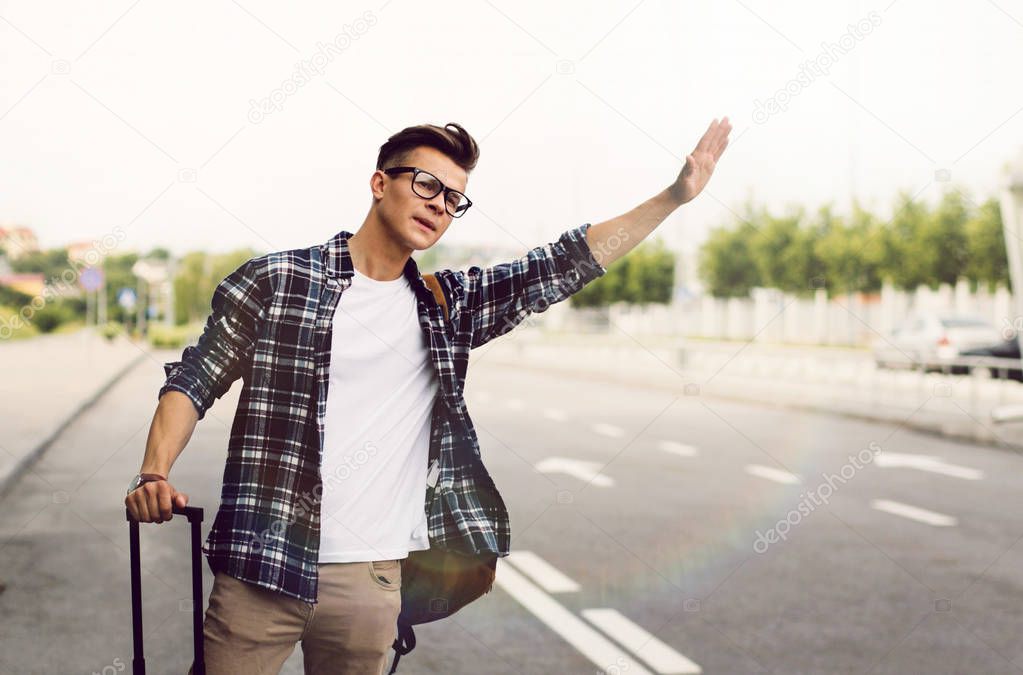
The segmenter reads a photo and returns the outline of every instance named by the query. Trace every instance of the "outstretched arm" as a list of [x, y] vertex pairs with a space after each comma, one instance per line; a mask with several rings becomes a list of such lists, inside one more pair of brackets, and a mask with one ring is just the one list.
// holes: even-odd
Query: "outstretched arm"
[[685, 164], [673, 184], [631, 210], [612, 219], [592, 225], [587, 232], [587, 241], [595, 257], [605, 268], [627, 253], [649, 235], [675, 209], [696, 197], [707, 184], [728, 142], [728, 135], [732, 128], [726, 115], [720, 122], [714, 119], [691, 154], [687, 155]]

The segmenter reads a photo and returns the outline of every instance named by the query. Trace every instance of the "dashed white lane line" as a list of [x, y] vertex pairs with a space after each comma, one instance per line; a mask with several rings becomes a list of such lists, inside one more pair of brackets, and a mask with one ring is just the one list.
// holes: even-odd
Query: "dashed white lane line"
[[871, 507], [877, 510], [889, 513], [934, 526], [943, 527], [953, 526], [957, 524], [957, 518], [899, 502], [883, 499], [875, 499], [870, 502]]
[[685, 444], [669, 440], [663, 440], [658, 443], [658, 448], [665, 452], [685, 457], [692, 457], [697, 455], [699, 450], [694, 446]]
[[873, 460], [875, 465], [884, 468], [910, 468], [968, 480], [981, 480], [984, 476], [983, 471], [974, 468], [948, 463], [933, 455], [880, 452]]
[[592, 425], [591, 429], [595, 432], [602, 435], [618, 438], [624, 436], [625, 432], [622, 428], [614, 425], [599, 423]]
[[697, 674], [702, 672], [701, 667], [614, 609], [608, 608], [581, 609], [582, 615], [588, 620], [640, 658], [657, 673], [666, 675]]
[[556, 421], [563, 421], [567, 420], [567, 414], [563, 411], [559, 409], [547, 408], [542, 413], [545, 418], [550, 419]]
[[993, 408], [990, 412], [991, 421], [998, 423], [1010, 422], [1023, 420], [1023, 405], [1019, 404], [1006, 404]]
[[603, 487], [610, 487], [615, 485], [615, 481], [608, 476], [599, 473], [603, 465], [597, 462], [558, 457], [549, 457], [534, 465], [536, 469], [542, 473], [561, 473], [569, 475], [596, 486]]
[[653, 675], [630, 654], [603, 636], [532, 583], [510, 565], [498, 564], [494, 582], [549, 628], [572, 646], [604, 672], [615, 667], [632, 675]]
[[531, 551], [513, 551], [505, 559], [513, 563], [518, 570], [529, 577], [542, 588], [549, 593], [555, 593], [576, 592], [580, 589], [579, 585], [566, 575]]
[[797, 475], [780, 469], [756, 464], [750, 464], [745, 466], [744, 470], [748, 474], [783, 484], [797, 484], [801, 483], [801, 478]]

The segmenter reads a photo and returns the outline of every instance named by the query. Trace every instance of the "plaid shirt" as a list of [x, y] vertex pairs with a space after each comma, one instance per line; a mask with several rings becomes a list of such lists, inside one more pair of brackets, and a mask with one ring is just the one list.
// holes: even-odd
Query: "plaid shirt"
[[[244, 382], [231, 431], [219, 508], [203, 549], [211, 568], [307, 602], [316, 603], [321, 496], [324, 488], [320, 477], [330, 358], [332, 320], [341, 295], [352, 284], [353, 266], [347, 243], [350, 232], [341, 231], [324, 244], [266, 254], [246, 261], [217, 286], [211, 302], [212, 311], [196, 344], [185, 347], [181, 360], [165, 364], [166, 379], [157, 397], [172, 389], [188, 395], [202, 419], [215, 400], [223, 396], [240, 376]], [[480, 445], [463, 398], [469, 351], [512, 329], [530, 314], [564, 300], [607, 271], [593, 256], [585, 237], [588, 223], [562, 233], [557, 241], [534, 248], [517, 260], [485, 268], [473, 266], [466, 271], [441, 270], [435, 273], [450, 309], [447, 320], [410, 256], [403, 271], [416, 295], [420, 327], [428, 340], [430, 357], [440, 382], [432, 411], [430, 457], [438, 459], [436, 484], [425, 491], [430, 545], [468, 553], [493, 552], [502, 557], [510, 553], [510, 523], [505, 505], [481, 460]]]

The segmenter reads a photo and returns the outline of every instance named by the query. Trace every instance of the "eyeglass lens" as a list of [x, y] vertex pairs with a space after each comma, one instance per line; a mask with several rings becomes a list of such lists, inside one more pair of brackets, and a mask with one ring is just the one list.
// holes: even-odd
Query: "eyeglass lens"
[[[437, 195], [442, 189], [442, 184], [437, 178], [426, 172], [420, 171], [416, 176], [413, 182], [413, 188], [418, 195], [426, 199], [430, 199]], [[449, 214], [453, 215], [458, 215], [468, 207], [468, 199], [463, 195], [454, 191], [448, 191], [445, 198], [446, 207]]]

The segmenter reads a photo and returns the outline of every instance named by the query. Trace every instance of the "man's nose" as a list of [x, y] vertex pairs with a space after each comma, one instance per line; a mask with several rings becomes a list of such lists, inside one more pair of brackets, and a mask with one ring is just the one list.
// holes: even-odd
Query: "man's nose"
[[427, 205], [436, 213], [439, 215], [444, 213], [445, 209], [444, 196], [444, 192], [442, 191], [427, 201]]

